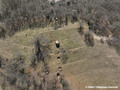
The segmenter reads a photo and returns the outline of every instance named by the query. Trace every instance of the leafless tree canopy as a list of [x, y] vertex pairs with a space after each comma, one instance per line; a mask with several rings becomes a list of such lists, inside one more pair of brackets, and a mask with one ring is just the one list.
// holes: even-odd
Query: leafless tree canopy
[[[56, 29], [68, 24], [69, 20], [72, 23], [79, 21], [81, 19], [87, 23], [89, 27], [89, 29], [97, 35], [100, 36], [105, 36], [109, 37], [109, 35], [112, 35], [113, 40], [107, 40], [108, 44], [115, 47], [115, 48], [120, 55], [120, 0], [58, 0], [60, 1], [56, 2], [53, 0], [51, 2], [47, 0], [1, 0], [0, 3], [0, 38], [5, 38], [7, 34], [8, 35], [11, 36], [15, 34], [16, 32], [29, 28], [37, 28], [35, 27], [43, 28], [48, 26], [46, 25], [50, 25], [55, 27], [55, 29]], [[1, 84], [3, 90], [5, 90], [5, 89], [7, 85], [15, 89], [10, 89], [13, 90], [29, 90], [30, 87], [34, 89], [31, 90], [54, 90], [57, 88], [56, 85], [56, 80], [54, 77], [51, 81], [47, 81], [46, 76], [35, 72], [33, 73], [25, 73], [25, 69], [28, 67], [25, 64], [24, 55], [19, 54], [10, 62], [1, 56], [0, 57], [0, 69], [3, 68], [0, 72], [0, 86]], [[42, 62], [45, 68], [45, 71], [48, 72], [50, 71], [45, 58], [49, 57], [50, 48], [49, 45], [50, 40], [47, 38], [43, 36], [40, 37], [36, 38], [34, 43], [35, 49], [35, 51], [33, 55], [32, 54], [31, 64], [34, 68], [35, 67], [37, 63]], [[85, 41], [88, 46], [94, 46], [94, 39], [90, 33], [85, 33]], [[64, 60], [63, 64], [67, 62], [68, 57], [66, 52], [63, 49], [62, 56], [61, 58]], [[68, 86], [67, 82], [63, 78], [61, 81], [62, 85], [63, 85], [64, 90], [69, 90], [69, 88], [64, 86]], [[82, 26], [78, 29], [81, 35], [85, 32], [81, 31], [84, 29], [83, 28]]]
[[[53, 0], [51, 2], [47, 0], [1, 0], [2, 4], [0, 5], [2, 5], [0, 9], [0, 21], [5, 24], [4, 25], [5, 27], [0, 26], [0, 35], [1, 33], [4, 38], [6, 33], [11, 36], [12, 35], [16, 32], [20, 30], [22, 30], [26, 28], [41, 27], [46, 27], [48, 24], [53, 23], [55, 24], [55, 29], [60, 27], [64, 24], [67, 25], [69, 20], [73, 23], [78, 20], [81, 19], [85, 20], [89, 25], [90, 27], [96, 34], [104, 36], [108, 36], [110, 31], [112, 31], [113, 30], [109, 27], [111, 26], [115, 27], [114, 26], [115, 23], [119, 23], [120, 21], [120, 12], [119, 7], [120, 9], [120, 4], [119, 0], [110, 0], [112, 1], [106, 0], [65, 0], [61, 0], [57, 2], [53, 2], [55, 1]], [[57, 21], [56, 19], [57, 17]]]

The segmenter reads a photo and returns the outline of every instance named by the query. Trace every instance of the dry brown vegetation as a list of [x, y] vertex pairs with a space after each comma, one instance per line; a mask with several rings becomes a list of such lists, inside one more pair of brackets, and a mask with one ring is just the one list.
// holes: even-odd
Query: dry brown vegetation
[[[65, 74], [64, 78], [66, 83], [67, 82], [68, 83], [66, 88], [72, 88], [72, 90], [76, 89], [80, 89], [84, 90], [86, 85], [118, 85], [119, 87], [119, 60], [120, 58], [112, 47], [109, 47], [105, 41], [103, 45], [102, 43], [96, 39], [94, 39], [94, 41], [95, 45], [93, 47], [89, 47], [85, 44], [84, 39], [85, 39], [84, 35], [80, 36], [78, 32], [79, 24], [77, 23], [73, 24], [69, 23], [68, 26], [60, 28], [60, 29], [54, 31], [53, 28], [47, 28], [35, 30], [27, 30], [16, 33], [13, 37], [9, 38], [9, 37], [3, 40], [1, 38], [0, 42], [1, 46], [0, 45], [0, 50], [2, 50], [1, 56], [4, 56], [2, 64], [2, 66], [0, 69], [0, 78], [2, 87], [1, 88], [8, 90], [11, 88], [13, 90], [17, 88], [19, 90], [27, 88], [34, 90], [36, 87], [36, 90], [40, 88], [44, 88], [43, 90], [47, 87], [52, 90], [52, 88], [57, 88], [57, 90], [59, 85], [62, 88], [60, 81], [60, 79], [58, 80], [56, 75], [60, 69], [60, 71], [61, 75]], [[36, 51], [38, 51], [37, 47], [35, 45], [35, 41], [39, 41], [40, 44], [40, 37], [44, 37], [45, 41], [45, 42], [42, 43], [49, 42], [50, 48], [50, 52], [46, 54], [50, 57], [44, 58], [48, 68], [49, 72], [46, 71], [45, 65], [42, 60], [37, 61], [36, 56]], [[61, 44], [61, 45], [60, 49], [56, 49], [54, 40], [59, 40]], [[15, 54], [13, 53], [19, 51], [22, 53], [17, 53]], [[6, 53], [11, 54], [11, 55], [6, 56]], [[60, 59], [57, 59], [58, 56], [60, 56]], [[34, 58], [31, 58], [31, 54]], [[68, 55], [66, 56], [64, 58], [64, 55]], [[34, 64], [34, 59], [35, 59], [35, 63]], [[27, 38], [26, 34], [28, 34]], [[13, 47], [15, 48], [11, 48], [11, 46]], [[113, 75], [116, 74], [117, 76]], [[38, 38], [35, 37], [38, 36]], [[7, 45], [9, 44], [10, 46]], [[18, 45], [20, 46], [15, 46]], [[2, 48], [5, 47], [7, 48]], [[36, 48], [37, 50], [34, 49]], [[62, 74], [61, 72], [62, 69]]]
[[[120, 4], [119, 0], [61, 0], [57, 2], [53, 0], [50, 2], [47, 0], [1, 0], [0, 9], [0, 71], [0, 89], [5, 90], [73, 90], [77, 89], [80, 90], [84, 90], [85, 86], [92, 85], [105, 85], [105, 86], [109, 85], [116, 86], [114, 85], [120, 86], [120, 74], [119, 69], [120, 71], [120, 59], [119, 54], [120, 56], [120, 33], [119, 28], [120, 30], [120, 14], [119, 7], [120, 9]], [[55, 48], [54, 40], [59, 40], [61, 45], [60, 49]], [[113, 46], [115, 49], [114, 51]]]
[[119, 37], [120, 33], [119, 32], [120, 14], [119, 7], [120, 9], [120, 4], [119, 0], [110, 0], [112, 1], [106, 0], [99, 0], [101, 1], [95, 0], [71, 0], [65, 1], [67, 0], [61, 0], [57, 2], [53, 1], [55, 0], [50, 1], [46, 0], [23, 0], [24, 1], [18, 0], [1, 0], [0, 20], [0, 37], [5, 39], [6, 35], [12, 36], [14, 33], [27, 28], [34, 28], [38, 27], [42, 28], [46, 27], [50, 25], [54, 27], [54, 29], [57, 29], [65, 25], [68, 25], [68, 21], [70, 21], [73, 23], [81, 19], [85, 21], [89, 26], [89, 30], [94, 32], [97, 35], [101, 36], [112, 37], [117, 38], [111, 42], [113, 42], [113, 44], [116, 43], [114, 46], [118, 51], [119, 53]]

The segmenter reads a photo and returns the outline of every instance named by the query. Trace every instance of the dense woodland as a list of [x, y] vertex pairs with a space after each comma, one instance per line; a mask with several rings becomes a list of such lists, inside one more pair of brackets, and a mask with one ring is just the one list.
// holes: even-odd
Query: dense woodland
[[[10, 36], [10, 37], [16, 33], [16, 32], [30, 28], [30, 29], [37, 28], [43, 28], [48, 26], [52, 26], [55, 29], [59, 28], [65, 25], [68, 25], [68, 21], [69, 22], [73, 23], [78, 21], [81, 20], [85, 21], [89, 26], [89, 30], [94, 32], [96, 35], [109, 37], [111, 34], [113, 39], [107, 41], [110, 46], [114, 46], [118, 52], [119, 54], [120, 52], [120, 1], [118, 0], [61, 0], [57, 2], [53, 1], [55, 0], [50, 1], [46, 0], [1, 0], [0, 9], [0, 38], [5, 38], [6, 36]], [[5, 71], [6, 74], [7, 72], [7, 78], [5, 74], [1, 72], [0, 71], [0, 75], [2, 78], [0, 84], [1, 85], [3, 90], [5, 90], [6, 85], [11, 86], [12, 86], [12, 90], [29, 90], [30, 87], [34, 88], [34, 90], [57, 90], [56, 83], [55, 75], [50, 76], [53, 79], [49, 80], [46, 76], [39, 73], [37, 73], [25, 74], [24, 69], [26, 68], [24, 61], [24, 56], [20, 55], [17, 55], [12, 62], [5, 58], [1, 56], [0, 57], [0, 68], [2, 67]], [[34, 44], [35, 48], [35, 52], [32, 56], [31, 61], [31, 67], [35, 68], [37, 64], [39, 62], [43, 63], [45, 71], [49, 73], [49, 68], [47, 65], [46, 58], [50, 56], [48, 54], [50, 51], [49, 44], [50, 40], [49, 40], [45, 37], [45, 41], [44, 43], [40, 36], [35, 40]], [[64, 90], [69, 90], [68, 84], [65, 80], [63, 75], [61, 81], [63, 85]], [[81, 32], [83, 28], [81, 27], [80, 26], [79, 30], [81, 34]], [[89, 39], [88, 35], [84, 35]], [[94, 41], [93, 44], [90, 46], [94, 46]], [[91, 38], [93, 42], [93, 37], [91, 37]], [[68, 57], [64, 57], [65, 59]]]
[[60, 27], [63, 25], [67, 25], [68, 21], [74, 22], [79, 20], [80, 19], [85, 20], [88, 24], [89, 25], [91, 30], [93, 30], [96, 34], [100, 35], [107, 36], [112, 33], [114, 37], [119, 37], [120, 32], [119, 34], [120, 17], [120, 10], [119, 12], [120, 5], [120, 1], [118, 0], [99, 0], [101, 1], [95, 0], [61, 0], [55, 3], [55, 1], [53, 0], [50, 2], [47, 0], [1, 0], [2, 5], [1, 3], [0, 18], [0, 34], [2, 34], [1, 37], [5, 37], [5, 35], [6, 33], [11, 36], [12, 35], [16, 32], [22, 30], [27, 29], [25, 28], [45, 27], [50, 24], [53, 23], [52, 25], [56, 27]]

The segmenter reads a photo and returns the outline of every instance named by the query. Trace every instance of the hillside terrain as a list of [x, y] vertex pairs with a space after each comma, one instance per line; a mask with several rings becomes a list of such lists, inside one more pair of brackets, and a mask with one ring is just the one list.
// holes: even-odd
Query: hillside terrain
[[[89, 90], [88, 86], [118, 86], [118, 90], [119, 90], [120, 86], [120, 24], [120, 0], [0, 0], [0, 90]], [[104, 88], [94, 88], [94, 90], [109, 90], [109, 88]], [[113, 88], [110, 90], [114, 90]]]
[[[50, 75], [54, 73], [57, 73], [58, 67], [62, 67], [62, 74], [63, 72], [66, 79], [69, 83], [71, 88], [71, 90], [85, 90], [85, 86], [119, 86], [120, 88], [120, 71], [119, 73], [120, 67], [120, 57], [117, 53], [114, 48], [109, 46], [106, 42], [102, 43], [98, 40], [96, 39], [94, 40], [95, 44], [93, 47], [89, 46], [89, 47], [85, 44], [84, 40], [84, 36], [81, 36], [78, 31], [79, 25], [79, 23], [75, 23], [73, 24], [69, 23], [69, 25], [61, 28], [57, 30], [55, 30], [51, 27], [47, 27], [43, 29], [40, 28], [31, 30], [31, 29], [18, 32], [12, 37], [8, 37], [5, 39], [1, 39], [0, 42], [0, 50], [1, 56], [10, 60], [13, 61], [12, 58], [16, 58], [13, 56], [21, 55], [24, 57], [25, 65], [25, 74], [38, 72], [42, 73], [41, 70], [41, 63], [38, 64], [35, 70], [30, 66], [29, 66], [31, 62], [30, 63], [31, 56], [34, 52], [34, 45], [33, 43], [36, 37], [37, 36], [44, 35], [50, 39], [51, 40], [50, 45], [51, 51], [50, 56], [51, 57], [47, 59], [48, 65], [50, 72], [49, 76]], [[66, 59], [62, 59], [62, 55], [58, 54], [59, 50], [64, 50], [66, 53], [67, 58]], [[60, 41], [61, 47], [60, 45], [60, 49], [56, 49], [55, 44], [55, 40], [56, 40]], [[3, 64], [3, 68], [0, 69], [0, 73], [4, 72], [4, 66]], [[57, 59], [58, 55], [61, 57], [60, 61]], [[10, 90], [8, 86], [6, 90]], [[94, 89], [97, 90], [102, 90], [100, 89]], [[106, 90], [108, 89], [103, 89]]]

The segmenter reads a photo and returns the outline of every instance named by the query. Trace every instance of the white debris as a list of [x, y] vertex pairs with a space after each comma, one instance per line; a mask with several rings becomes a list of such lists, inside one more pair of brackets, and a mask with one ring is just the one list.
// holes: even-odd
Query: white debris
[[55, 41], [55, 43], [59, 43], [59, 41]]

